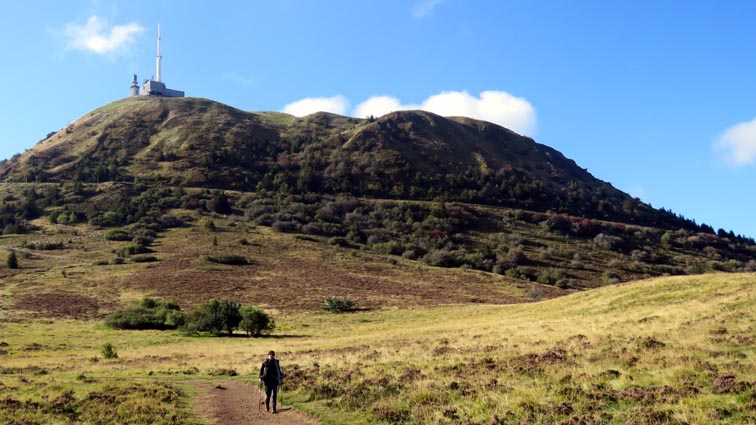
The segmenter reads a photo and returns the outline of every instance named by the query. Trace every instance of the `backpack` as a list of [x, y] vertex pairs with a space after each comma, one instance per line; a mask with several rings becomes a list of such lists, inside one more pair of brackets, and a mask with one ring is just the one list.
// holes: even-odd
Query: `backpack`
[[279, 376], [279, 368], [278, 359], [275, 359], [273, 364], [268, 360], [266, 359], [263, 364], [263, 380], [270, 382], [277, 380]]

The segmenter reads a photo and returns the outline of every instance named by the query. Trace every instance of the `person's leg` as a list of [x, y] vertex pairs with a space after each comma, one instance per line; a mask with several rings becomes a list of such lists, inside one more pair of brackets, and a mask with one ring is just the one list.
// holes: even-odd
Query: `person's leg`
[[272, 389], [272, 397], [273, 413], [276, 413], [277, 411], [277, 407], [276, 409], [277, 403], [277, 398], [278, 386], [276, 385], [274, 385]]
[[[266, 397], [265, 399], [266, 411], [270, 411], [270, 404], [271, 394], [274, 390], [275, 392], [275, 387], [272, 386], [265, 383], [265, 391]], [[273, 404], [274, 406], [274, 411], [275, 409], [275, 400]]]

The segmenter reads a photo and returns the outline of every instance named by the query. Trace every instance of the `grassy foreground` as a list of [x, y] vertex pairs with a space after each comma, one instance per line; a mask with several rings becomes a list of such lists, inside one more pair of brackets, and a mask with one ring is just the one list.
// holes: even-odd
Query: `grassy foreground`
[[[96, 322], [75, 320], [0, 322], [0, 417], [3, 423], [95, 423], [99, 421], [131, 423], [197, 423], [187, 380], [239, 373], [235, 379], [255, 380], [257, 366], [269, 349], [277, 350], [285, 371], [284, 398], [327, 423], [691, 423], [756, 423], [756, 363], [753, 350], [756, 339], [756, 274], [717, 274], [688, 277], [662, 278], [588, 291], [539, 303], [503, 306], [475, 305], [383, 310], [338, 315], [315, 313], [275, 316], [279, 326], [273, 338], [238, 338], [192, 337], [173, 332], [113, 331]], [[107, 341], [117, 347], [118, 358], [104, 359], [99, 351]]]

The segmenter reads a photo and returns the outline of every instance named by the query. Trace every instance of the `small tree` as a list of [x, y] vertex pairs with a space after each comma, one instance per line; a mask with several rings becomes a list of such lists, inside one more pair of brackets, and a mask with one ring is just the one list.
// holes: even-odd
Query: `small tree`
[[245, 305], [240, 308], [240, 313], [242, 318], [239, 327], [249, 335], [257, 337], [274, 329], [275, 325], [274, 320], [266, 313], [257, 307]]
[[211, 299], [205, 301], [186, 317], [185, 330], [192, 332], [209, 332], [219, 334], [226, 331], [230, 336], [238, 326], [242, 318], [239, 311], [240, 304], [229, 301], [220, 301], [216, 299]]
[[18, 262], [16, 254], [14, 250], [11, 250], [7, 258], [7, 266], [12, 269], [17, 269], [18, 267]]

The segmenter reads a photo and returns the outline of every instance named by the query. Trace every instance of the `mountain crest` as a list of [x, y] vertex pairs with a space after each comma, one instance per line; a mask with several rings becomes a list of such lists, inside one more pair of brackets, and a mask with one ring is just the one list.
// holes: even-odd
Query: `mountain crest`
[[7, 182], [51, 182], [74, 181], [91, 182], [153, 180], [176, 185], [280, 193], [348, 193], [355, 196], [432, 200], [439, 199], [553, 212], [631, 223], [679, 227], [680, 221], [672, 215], [657, 211], [594, 177], [555, 150], [495, 124], [462, 117], [445, 118], [426, 111], [396, 111], [375, 119], [358, 119], [322, 112], [299, 118], [277, 112], [247, 112], [205, 99], [136, 97], [115, 102], [87, 114], [57, 133], [51, 134], [32, 149], [0, 164], [0, 178]]

